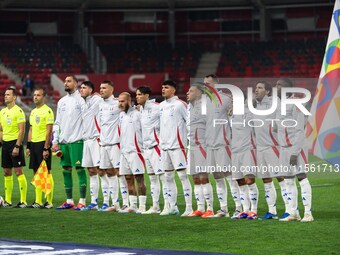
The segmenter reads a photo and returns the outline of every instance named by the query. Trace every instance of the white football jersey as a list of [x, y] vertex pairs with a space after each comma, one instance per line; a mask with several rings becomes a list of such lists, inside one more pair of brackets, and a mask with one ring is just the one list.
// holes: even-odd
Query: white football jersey
[[84, 108], [85, 102], [77, 89], [73, 94], [68, 94], [61, 98], [57, 104], [57, 108], [56, 119], [53, 128], [53, 144], [72, 143], [83, 139], [83, 130], [82, 111]]
[[187, 104], [176, 96], [167, 99], [160, 103], [160, 146], [162, 150], [167, 150], [180, 149], [185, 150], [187, 143], [187, 130], [186, 126], [187, 114]]
[[286, 115], [281, 115], [281, 111], [277, 111], [276, 117], [280, 120], [278, 127], [278, 142], [281, 147], [290, 147], [291, 149], [292, 155], [298, 155], [303, 148], [305, 144], [306, 140], [305, 133], [305, 116], [295, 105], [289, 104], [286, 107]]
[[141, 113], [133, 107], [130, 107], [127, 113], [123, 112], [120, 113], [120, 125], [121, 129], [120, 144], [121, 153], [124, 154], [131, 153], [129, 152], [134, 152], [141, 153], [142, 145], [142, 136], [141, 117]]
[[152, 148], [157, 145], [159, 144], [160, 121], [160, 113], [159, 109], [160, 107], [158, 103], [153, 100], [148, 100], [143, 107], [140, 108], [141, 116], [142, 133], [143, 139], [143, 148], [146, 149]]
[[118, 106], [118, 99], [112, 96], [108, 98], [103, 100], [99, 105], [99, 111], [98, 116], [100, 131], [100, 142], [102, 146], [118, 144], [120, 141], [120, 137], [119, 116], [121, 111]]
[[204, 115], [202, 115], [202, 100], [200, 99], [193, 102], [194, 103], [189, 103], [188, 108], [187, 130], [188, 134], [188, 139], [190, 143], [190, 148], [199, 147], [205, 148], [205, 135], [206, 123], [206, 119]]
[[[232, 108], [232, 100], [231, 96], [219, 91], [218, 93], [221, 99], [222, 105], [216, 97], [216, 102], [208, 99], [207, 104], [206, 127], [205, 140], [207, 148], [216, 148], [225, 147], [230, 145], [231, 131], [229, 121], [228, 111]], [[225, 120], [229, 122], [225, 124], [214, 125], [214, 120], [218, 119]]]
[[[275, 147], [278, 146], [277, 135], [277, 126], [276, 121], [268, 121], [276, 119], [276, 111], [269, 115], [253, 115], [254, 123], [255, 138], [257, 150], [261, 151], [271, 147]], [[261, 110], [266, 110], [272, 107], [272, 97], [265, 96], [261, 102], [257, 101], [256, 109]], [[259, 124], [263, 125], [261, 127], [257, 127], [261, 125]], [[278, 105], [280, 102], [278, 99]]]
[[254, 138], [253, 129], [249, 123], [252, 119], [252, 115], [248, 109], [246, 107], [244, 115], [232, 115], [230, 118], [232, 133], [231, 145], [231, 149], [232, 153], [237, 153], [244, 152], [249, 150], [256, 149]]
[[83, 124], [83, 140], [91, 140], [94, 138], [99, 137], [99, 133], [100, 129], [99, 124], [97, 118], [99, 111], [99, 104], [103, 102], [103, 99], [97, 94], [93, 94], [95, 95], [88, 96], [85, 100], [84, 108], [82, 112]]

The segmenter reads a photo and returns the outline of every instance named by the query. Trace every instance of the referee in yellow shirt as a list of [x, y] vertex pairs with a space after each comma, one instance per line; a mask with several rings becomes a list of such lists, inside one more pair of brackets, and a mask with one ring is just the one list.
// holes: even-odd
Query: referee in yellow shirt
[[12, 205], [13, 178], [12, 171], [13, 167], [18, 180], [20, 192], [20, 201], [14, 208], [25, 208], [27, 205], [26, 199], [27, 191], [27, 183], [25, 175], [23, 173], [23, 168], [25, 165], [24, 151], [23, 150], [22, 142], [24, 138], [25, 130], [25, 121], [26, 123], [25, 115], [22, 109], [15, 104], [16, 97], [16, 89], [10, 87], [5, 90], [5, 102], [7, 107], [1, 110], [0, 115], [0, 142], [2, 142], [2, 159], [1, 163], [4, 170], [5, 198], [4, 207], [11, 207]]
[[[35, 174], [44, 158], [45, 162], [46, 160], [47, 167], [50, 173], [51, 167], [51, 142], [52, 132], [54, 121], [54, 114], [50, 107], [45, 104], [46, 92], [43, 88], [38, 88], [34, 90], [33, 100], [36, 106], [32, 111], [29, 118], [30, 126], [28, 137], [27, 147], [26, 151], [26, 155], [31, 157], [30, 158], [29, 168], [33, 170]], [[42, 192], [41, 188], [37, 186], [35, 190], [36, 197], [34, 203], [28, 207], [31, 208], [44, 208], [49, 209], [53, 208], [53, 203], [52, 205], [54, 182], [51, 174], [49, 174], [50, 181], [52, 186], [52, 190], [47, 196], [47, 200], [43, 205], [42, 198]]]

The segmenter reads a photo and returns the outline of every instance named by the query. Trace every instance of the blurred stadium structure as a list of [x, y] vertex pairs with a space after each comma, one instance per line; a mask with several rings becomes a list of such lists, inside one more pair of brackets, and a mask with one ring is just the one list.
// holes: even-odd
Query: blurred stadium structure
[[[160, 92], [160, 83], [163, 78], [169, 77], [179, 83], [179, 93], [183, 95], [187, 91], [191, 77], [202, 77], [210, 72], [222, 77], [318, 77], [324, 53], [334, 1], [320, 0], [227, 0], [194, 0], [121, 0], [0, 0], [0, 91], [11, 85], [22, 89], [24, 77], [28, 74], [33, 78], [36, 86], [45, 86], [50, 97], [56, 103], [64, 90], [58, 89], [66, 74], [76, 74], [82, 79], [100, 80], [105, 77], [114, 77], [117, 92], [126, 91], [132, 92], [139, 85], [150, 85], [156, 93]], [[31, 97], [22, 97], [23, 101], [30, 105]], [[111, 74], [116, 76], [95, 76], [100, 74]], [[1, 96], [0, 104], [4, 104]]]

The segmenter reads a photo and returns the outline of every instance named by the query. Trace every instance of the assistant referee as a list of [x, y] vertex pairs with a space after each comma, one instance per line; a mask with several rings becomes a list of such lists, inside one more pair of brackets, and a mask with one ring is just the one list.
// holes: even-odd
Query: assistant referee
[[[34, 90], [33, 100], [36, 106], [32, 111], [29, 118], [30, 126], [28, 137], [27, 149], [26, 150], [26, 155], [30, 157], [30, 161], [29, 168], [33, 170], [35, 174], [44, 158], [45, 162], [46, 160], [47, 167], [50, 173], [51, 167], [51, 142], [52, 132], [54, 121], [54, 114], [50, 107], [45, 104], [46, 92], [43, 88], [38, 88]], [[53, 208], [53, 202], [52, 204], [54, 183], [53, 178], [51, 173], [49, 175], [51, 186], [52, 191], [48, 194], [46, 200], [47, 200], [43, 205], [42, 198], [42, 192], [41, 188], [37, 186], [35, 189], [36, 198], [33, 204], [28, 207], [31, 208], [44, 208], [49, 209]]]
[[2, 159], [1, 163], [4, 171], [5, 200], [3, 206], [6, 207], [11, 207], [12, 205], [13, 178], [12, 171], [13, 167], [18, 180], [20, 192], [20, 201], [14, 208], [25, 208], [27, 205], [26, 199], [27, 191], [27, 183], [25, 175], [23, 173], [23, 168], [25, 165], [25, 161], [22, 143], [25, 132], [25, 125], [26, 119], [23, 110], [18, 106], [15, 103], [17, 95], [15, 88], [10, 87], [5, 90], [5, 96], [4, 96], [7, 107], [1, 110], [0, 115], [0, 142], [2, 142]]

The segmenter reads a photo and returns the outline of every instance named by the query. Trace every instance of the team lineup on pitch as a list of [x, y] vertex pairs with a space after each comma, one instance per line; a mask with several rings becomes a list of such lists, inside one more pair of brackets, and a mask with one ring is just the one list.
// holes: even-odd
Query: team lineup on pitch
[[[278, 179], [285, 210], [279, 221], [313, 222], [311, 186], [307, 177], [308, 165], [304, 131], [306, 119], [304, 108], [305, 99], [301, 100], [288, 89], [294, 90], [292, 80], [282, 78], [273, 86], [265, 81], [258, 81], [253, 88], [254, 97], [251, 109], [245, 104], [241, 115], [233, 103], [236, 95], [214, 88], [219, 86], [217, 75], [209, 74], [200, 82], [193, 83], [187, 93], [187, 104], [176, 96], [176, 82], [167, 79], [161, 84], [164, 100], [159, 104], [151, 99], [151, 89], [145, 85], [137, 89], [134, 107], [131, 95], [125, 91], [114, 99], [114, 84], [110, 81], [102, 81], [99, 94], [94, 92], [94, 85], [89, 81], [82, 82], [79, 90], [76, 76], [66, 76], [64, 85], [67, 95], [59, 100], [55, 120], [52, 111], [45, 103], [45, 91], [37, 87], [33, 96], [36, 107], [31, 113], [26, 156], [30, 157], [29, 167], [36, 172], [35, 179], [36, 198], [31, 208], [53, 208], [53, 178], [50, 172], [52, 151], [59, 156], [63, 174], [66, 200], [57, 210], [68, 209], [82, 211], [92, 210], [144, 214], [178, 215], [176, 173], [182, 185], [186, 207], [180, 216], [206, 218], [229, 217], [233, 219], [266, 220], [279, 218], [276, 208], [277, 195], [272, 178]], [[6, 108], [2, 111], [1, 122], [3, 133], [2, 163], [9, 173], [14, 168], [19, 180], [20, 200], [16, 207], [23, 208], [28, 206], [26, 201], [27, 185], [22, 169], [25, 165], [22, 140], [25, 132], [23, 125], [25, 117], [15, 103], [16, 93], [12, 88], [5, 93]], [[263, 180], [268, 212], [259, 218], [257, 213], [259, 193], [255, 178]], [[5, 192], [4, 207], [12, 207], [13, 178], [9, 176], [5, 178]], [[76, 170], [79, 181], [80, 200], [76, 205], [73, 197], [72, 168]], [[298, 197], [295, 178], [300, 182], [305, 215], [302, 220], [297, 207]], [[213, 188], [209, 180], [210, 175], [214, 178], [220, 209], [213, 208]], [[229, 212], [227, 198], [228, 182], [235, 206], [235, 212]], [[294, 125], [283, 126], [264, 120], [267, 118], [283, 121], [295, 120]], [[284, 107], [285, 114], [281, 114], [281, 107], [275, 110], [272, 106], [278, 106], [285, 96], [292, 101]], [[87, 179], [86, 167], [88, 171], [91, 201], [86, 205]], [[20, 113], [7, 120], [3, 117], [13, 107]], [[152, 205], [147, 209], [147, 190], [151, 193]], [[97, 204], [100, 187], [103, 195], [102, 205]], [[208, 89], [213, 98], [201, 100]], [[144, 177], [147, 172], [151, 187], [146, 187]], [[8, 156], [14, 146], [18, 156]], [[229, 125], [233, 123], [252, 123], [252, 125]], [[42, 191], [46, 194], [47, 201], [43, 204]], [[215, 119], [228, 121], [215, 125]], [[162, 194], [164, 207], [159, 207]], [[256, 120], [262, 121], [262, 125], [255, 125]], [[193, 190], [189, 177], [195, 182]], [[14, 135], [8, 136], [10, 130], [14, 130]], [[197, 203], [193, 206], [193, 195]]]
[[39, 254], [163, 255], [302, 254], [315, 255], [340, 253], [340, 201], [338, 197], [340, 193], [340, 0], [216, 0], [212, 1], [198, 0], [124, 0], [52, 0], [0, 0], [0, 155], [3, 176], [0, 181], [0, 254]]
[[[226, 172], [235, 172], [239, 171], [244, 173], [251, 171], [256, 173], [259, 172], [270, 172], [274, 174], [278, 175], [290, 172], [290, 166], [284, 165], [266, 165], [244, 166], [240, 166], [239, 170], [234, 166], [230, 165], [226, 166], [222, 166], [218, 165], [209, 165], [211, 166], [203, 165], [195, 165], [195, 171], [198, 173]], [[332, 172], [336, 173], [340, 172], [340, 164], [331, 165], [325, 164], [320, 165], [311, 163], [304, 166], [306, 168], [306, 172], [313, 173], [325, 173]]]

